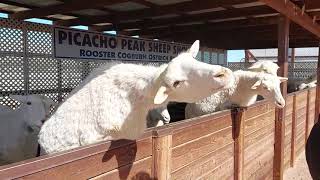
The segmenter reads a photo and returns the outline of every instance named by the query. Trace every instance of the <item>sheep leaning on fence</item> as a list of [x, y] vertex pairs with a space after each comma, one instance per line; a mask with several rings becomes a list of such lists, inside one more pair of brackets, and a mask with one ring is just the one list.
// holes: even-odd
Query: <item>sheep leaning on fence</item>
[[21, 106], [14, 110], [10, 108], [0, 105], [0, 143], [0, 165], [16, 162], [30, 158], [36, 157], [37, 153], [38, 145], [38, 135], [41, 126], [46, 117], [49, 115], [51, 107], [56, 106], [56, 103], [50, 99], [44, 96], [34, 95], [23, 96], [21, 95], [11, 95], [10, 98], [15, 100], [19, 102]]
[[194, 103], [190, 103], [186, 105], [185, 114], [186, 118], [190, 118], [203, 115], [230, 108], [234, 106], [241, 107], [246, 107], [251, 105], [256, 102], [257, 95], [260, 95], [268, 99], [272, 99], [278, 107], [283, 108], [285, 105], [285, 101], [281, 93], [280, 88], [280, 83], [286, 81], [287, 78], [277, 76], [261, 72], [255, 72], [238, 70], [233, 73], [234, 77], [233, 86], [230, 88], [216, 93], [198, 102]]
[[208, 96], [213, 93], [228, 87], [232, 72], [228, 69], [217, 65], [210, 65], [197, 61], [195, 58], [199, 50], [199, 41], [195, 41], [191, 48], [186, 52], [180, 54], [167, 64], [158, 67], [129, 64], [118, 64], [111, 66], [106, 65], [96, 69], [91, 73], [83, 83], [71, 92], [69, 96], [60, 106], [52, 116], [44, 123], [39, 134], [39, 142], [45, 153], [51, 153], [66, 150], [93, 143], [105, 140], [128, 139], [135, 139], [142, 135], [146, 127], [146, 115], [149, 110], [161, 106], [165, 106], [169, 101], [188, 102], [196, 102]]
[[[155, 109], [150, 112], [149, 112], [147, 120], [148, 124], [148, 127], [160, 126], [162, 125], [170, 122], [170, 115], [165, 107], [160, 107], [162, 108]], [[251, 65], [248, 69], [249, 71], [258, 72], [264, 72], [270, 74], [277, 75], [277, 70], [278, 72], [279, 67], [277, 64], [271, 61], [259, 60]]]

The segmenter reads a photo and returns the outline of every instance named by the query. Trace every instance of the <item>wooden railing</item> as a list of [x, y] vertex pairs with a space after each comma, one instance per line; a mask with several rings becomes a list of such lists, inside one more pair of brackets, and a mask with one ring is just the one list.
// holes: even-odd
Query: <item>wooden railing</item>
[[[278, 140], [275, 136], [275, 107], [271, 102], [261, 101], [245, 109], [228, 110], [178, 122], [157, 128], [149, 129], [138, 141], [127, 141], [123, 140], [111, 142], [104, 142], [79, 148], [74, 150], [41, 157], [5, 166], [0, 167], [0, 179], [20, 178], [25, 179], [151, 179], [213, 179], [263, 179], [273, 179], [274, 144]], [[314, 123], [315, 95], [315, 88], [293, 93], [287, 96], [285, 127], [284, 161], [284, 169], [292, 166], [297, 155], [303, 151], [306, 140]]]

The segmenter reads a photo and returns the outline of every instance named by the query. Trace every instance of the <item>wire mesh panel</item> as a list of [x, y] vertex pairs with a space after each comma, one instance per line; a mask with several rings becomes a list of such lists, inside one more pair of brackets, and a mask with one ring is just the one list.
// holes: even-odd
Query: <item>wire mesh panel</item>
[[251, 63], [237, 62], [230, 62], [225, 66], [231, 69], [232, 71], [239, 70], [245, 70], [253, 63], [249, 62]]
[[69, 60], [62, 60], [61, 63], [61, 72], [62, 84], [62, 88], [74, 88], [79, 85], [82, 80], [83, 74], [85, 70], [86, 67], [84, 67], [84, 62], [75, 60], [67, 59]]
[[29, 31], [27, 33], [27, 51], [28, 53], [43, 54], [52, 54], [53, 48], [52, 46], [52, 42], [53, 38], [52, 33], [47, 32]]
[[23, 31], [20, 29], [14, 29], [2, 27], [0, 27], [0, 51], [5, 52], [22, 52], [24, 51], [23, 46]]
[[29, 59], [28, 57], [29, 75], [29, 90], [43, 90], [58, 89], [58, 71], [57, 60], [52, 58], [38, 57], [30, 57]]
[[25, 90], [24, 63], [23, 57], [16, 56], [10, 55], [0, 55], [0, 71], [1, 69], [0, 76], [0, 95], [6, 95], [5, 92], [12, 91], [17, 91], [14, 93], [10, 93], [13, 94], [17, 94], [19, 91], [20, 93]]

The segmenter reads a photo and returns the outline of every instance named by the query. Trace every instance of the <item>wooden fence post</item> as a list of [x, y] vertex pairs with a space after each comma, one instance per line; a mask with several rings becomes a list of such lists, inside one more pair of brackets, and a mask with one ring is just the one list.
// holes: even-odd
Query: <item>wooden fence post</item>
[[244, 169], [244, 122], [244, 109], [239, 108], [234, 110], [232, 114], [233, 116], [233, 128], [234, 148], [234, 179], [237, 180], [242, 180], [244, 176], [243, 177]]
[[308, 137], [309, 133], [310, 115], [309, 110], [310, 112], [310, 89], [308, 89], [307, 94], [307, 98], [306, 113], [306, 119], [305, 134], [305, 144], [306, 144]]
[[[317, 83], [316, 90], [316, 95], [315, 108], [315, 112], [314, 123], [315, 125], [318, 121], [320, 110], [320, 84], [318, 83]], [[319, 42], [318, 54], [317, 71], [317, 82], [318, 82], [320, 82], [320, 44]]]
[[165, 135], [161, 135], [156, 131], [154, 131], [153, 140], [153, 158], [152, 177], [156, 180], [168, 180], [170, 179], [171, 169], [171, 159], [172, 135], [170, 134]]
[[[273, 178], [276, 180], [283, 180], [284, 162], [284, 140], [285, 132], [284, 134], [285, 124], [285, 108], [281, 109], [276, 108], [275, 131], [275, 140], [274, 153]], [[288, 59], [289, 37], [289, 30], [290, 20], [286, 17], [280, 14], [278, 24], [278, 64], [280, 68], [278, 75], [285, 77], [288, 77]], [[287, 89], [287, 82], [283, 82], [281, 85], [281, 90], [282, 94], [286, 99]]]
[[292, 125], [291, 142], [291, 151], [290, 166], [293, 167], [295, 160], [295, 148], [296, 140], [295, 142], [296, 136], [296, 95], [295, 93], [293, 97], [293, 101], [292, 118]]

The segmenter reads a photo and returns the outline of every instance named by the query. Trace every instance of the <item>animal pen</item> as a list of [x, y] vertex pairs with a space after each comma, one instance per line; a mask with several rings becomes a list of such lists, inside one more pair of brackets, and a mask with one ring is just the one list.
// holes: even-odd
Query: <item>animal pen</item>
[[[37, 2], [5, 0], [1, 2], [0, 11], [9, 14], [9, 19], [0, 19], [0, 86], [1, 104], [14, 108], [18, 105], [7, 96], [11, 94], [43, 94], [58, 102], [62, 102], [69, 92], [74, 88], [89, 74], [92, 69], [108, 61], [96, 59], [60, 58], [54, 57], [54, 27], [68, 27], [76, 25], [88, 25], [90, 31], [99, 32], [115, 30], [121, 35], [132, 36], [137, 34], [141, 37], [189, 44], [198, 38], [204, 47], [201, 52], [202, 61], [206, 53], [210, 52], [210, 63], [214, 53], [219, 54], [215, 61], [223, 65], [225, 49], [278, 48], [278, 63], [280, 67], [279, 76], [288, 77], [288, 72], [295, 72], [294, 67], [288, 68], [288, 47], [318, 47], [320, 34], [318, 19], [320, 4], [317, 0], [302, 1], [298, 0], [228, 0], [216, 1], [206, 0], [190, 1], [180, 0], [171, 2], [163, 0], [123, 0], [111, 1], [91, 0], [90, 3], [84, 0], [70, 1], [46, 0]], [[263, 100], [250, 107], [223, 111], [208, 115], [173, 123], [160, 127], [148, 129], [141, 138], [135, 141], [124, 140], [109, 142], [103, 142], [52, 155], [47, 155], [0, 167], [0, 179], [150, 179], [282, 179], [284, 170], [294, 165], [295, 157], [303, 151], [306, 140], [313, 125], [319, 119], [320, 87], [295, 92], [288, 94], [286, 84], [282, 84], [282, 93], [286, 100], [286, 108], [277, 110], [270, 102]], [[22, 21], [30, 18], [45, 18], [53, 21], [55, 25], [44, 25]], [[160, 65], [164, 61], [134, 61], [129, 59], [125, 61]], [[320, 63], [318, 60], [317, 76], [319, 81], [320, 75]]]

